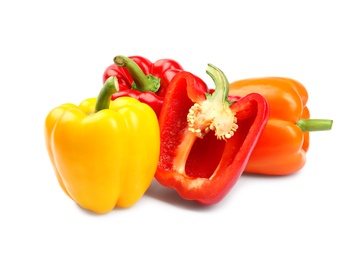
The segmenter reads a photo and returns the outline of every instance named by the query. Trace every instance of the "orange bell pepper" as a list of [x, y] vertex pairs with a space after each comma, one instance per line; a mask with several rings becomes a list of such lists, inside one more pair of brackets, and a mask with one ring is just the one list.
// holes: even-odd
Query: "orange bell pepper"
[[277, 77], [264, 77], [239, 80], [230, 84], [229, 95], [235, 97], [229, 97], [236, 99], [251, 93], [258, 93], [264, 96], [267, 100], [270, 106], [270, 116], [266, 126], [259, 139], [246, 167], [245, 172], [269, 175], [286, 175], [294, 173], [300, 170], [306, 164], [306, 153], [309, 147], [309, 131], [315, 131], [330, 130], [332, 127], [333, 120], [323, 119], [310, 119], [310, 113], [306, 104], [308, 100], [308, 93], [305, 87], [299, 82], [293, 79]]

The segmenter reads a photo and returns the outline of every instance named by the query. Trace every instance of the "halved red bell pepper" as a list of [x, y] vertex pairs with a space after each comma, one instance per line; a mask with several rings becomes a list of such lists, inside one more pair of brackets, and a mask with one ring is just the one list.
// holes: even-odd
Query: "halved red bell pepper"
[[171, 80], [159, 118], [161, 137], [160, 157], [155, 177], [161, 185], [175, 189], [182, 198], [196, 201], [203, 205], [211, 205], [219, 202], [225, 197], [238, 180], [246, 166], [252, 151], [257, 142], [260, 135], [266, 125], [269, 113], [269, 106], [266, 100], [262, 95], [255, 93], [250, 94], [233, 103], [228, 101], [228, 82], [223, 72], [214, 66], [209, 64], [206, 72], [211, 76], [215, 84], [215, 90], [212, 95], [204, 82], [192, 74], [186, 71], [180, 72]]
[[114, 100], [119, 97], [128, 96], [135, 98], [142, 102], [147, 104], [159, 115], [167, 88], [171, 80], [178, 72], [183, 70], [182, 66], [174, 60], [170, 59], [160, 59], [153, 63], [144, 57], [138, 56], [132, 56], [128, 57], [124, 56], [116, 56], [114, 59], [114, 63], [106, 68], [103, 75], [103, 83], [111, 76], [116, 76], [120, 85], [120, 89], [117, 93], [113, 94], [111, 99]]

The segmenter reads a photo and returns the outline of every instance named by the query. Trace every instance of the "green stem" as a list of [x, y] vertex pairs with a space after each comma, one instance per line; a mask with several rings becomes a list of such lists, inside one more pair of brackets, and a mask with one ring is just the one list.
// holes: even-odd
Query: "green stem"
[[208, 66], [206, 72], [212, 79], [214, 81], [215, 87], [215, 91], [211, 94], [213, 95], [208, 95], [208, 100], [217, 100], [217, 102], [230, 106], [231, 103], [228, 101], [229, 87], [229, 83], [224, 73], [218, 68], [211, 64], [208, 64]]
[[296, 124], [300, 127], [303, 132], [320, 131], [331, 130], [333, 122], [333, 120], [325, 119], [306, 119], [300, 118]]
[[157, 92], [160, 87], [160, 78], [158, 78], [150, 74], [149, 75], [145, 75], [142, 70], [138, 65], [136, 62], [129, 58], [128, 57], [119, 55], [119, 56], [114, 57], [114, 63], [118, 66], [125, 67], [130, 74], [133, 80], [132, 87], [132, 88], [141, 92], [149, 91], [153, 92]]
[[112, 76], [108, 78], [104, 84], [98, 96], [96, 103], [95, 109], [95, 113], [98, 112], [103, 109], [108, 109], [110, 104], [112, 94], [113, 94], [119, 91], [119, 86], [117, 78], [114, 76]]

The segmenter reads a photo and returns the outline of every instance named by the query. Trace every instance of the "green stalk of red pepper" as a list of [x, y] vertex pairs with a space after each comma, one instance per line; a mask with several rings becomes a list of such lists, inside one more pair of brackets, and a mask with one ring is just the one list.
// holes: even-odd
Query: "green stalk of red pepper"
[[138, 56], [132, 56], [128, 57], [120, 55], [114, 58], [114, 63], [107, 67], [103, 74], [103, 83], [111, 76], [116, 76], [120, 86], [120, 90], [111, 97], [112, 101], [119, 97], [128, 96], [135, 98], [142, 102], [148, 104], [159, 116], [162, 106], [164, 97], [171, 79], [179, 72], [183, 70], [182, 66], [174, 60], [170, 59], [160, 59], [153, 63], [144, 57]]

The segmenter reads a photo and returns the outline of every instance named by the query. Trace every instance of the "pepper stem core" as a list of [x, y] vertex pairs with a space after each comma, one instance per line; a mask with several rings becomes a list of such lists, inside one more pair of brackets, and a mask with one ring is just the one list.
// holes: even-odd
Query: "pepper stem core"
[[108, 109], [110, 104], [111, 98], [111, 96], [115, 93], [119, 91], [119, 86], [117, 78], [114, 76], [112, 76], [108, 78], [104, 84], [97, 98], [95, 109], [95, 112], [97, 112], [104, 109]]
[[158, 78], [150, 74], [146, 75], [143, 72], [136, 62], [129, 58], [128, 57], [119, 55], [119, 56], [114, 57], [114, 63], [118, 66], [124, 67], [130, 74], [133, 80], [132, 87], [132, 89], [137, 90], [141, 92], [149, 91], [153, 92], [157, 92], [159, 90], [160, 86], [160, 78]]
[[187, 116], [187, 121], [189, 126], [188, 130], [194, 133], [197, 137], [202, 138], [211, 130], [215, 132], [217, 139], [227, 140], [233, 136], [238, 127], [237, 123], [237, 119], [235, 116], [236, 112], [230, 109], [231, 104], [228, 100], [229, 86], [228, 80], [222, 71], [216, 67], [208, 63], [207, 74], [213, 79], [215, 86], [215, 91], [211, 94], [205, 92], [206, 100], [196, 103], [191, 107]]
[[331, 129], [333, 124], [333, 120], [325, 119], [306, 119], [300, 118], [296, 124], [300, 127], [303, 132], [320, 131], [330, 130]]

